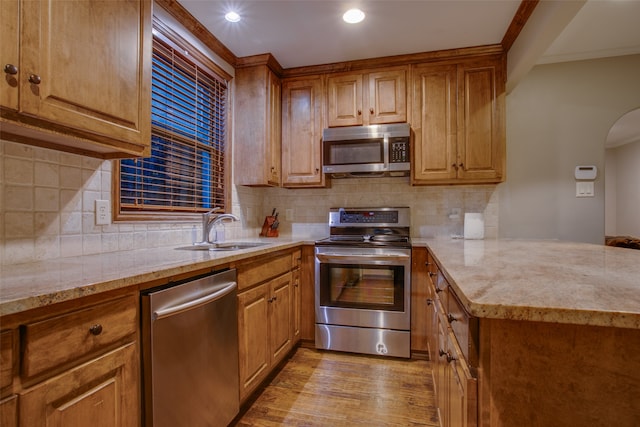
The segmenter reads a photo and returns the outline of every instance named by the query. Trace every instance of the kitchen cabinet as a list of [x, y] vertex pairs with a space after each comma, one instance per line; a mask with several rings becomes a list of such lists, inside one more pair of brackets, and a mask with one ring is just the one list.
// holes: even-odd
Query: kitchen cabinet
[[103, 158], [115, 158], [144, 156], [150, 153], [151, 45], [151, 1], [108, 2], [3, 0], [0, 6], [1, 51], [4, 76], [0, 98], [1, 127], [0, 136], [5, 139]]
[[283, 187], [293, 188], [300, 187], [325, 187], [325, 176], [322, 172], [322, 146], [323, 114], [323, 76], [312, 76], [302, 78], [285, 79], [282, 83], [282, 169], [283, 173], [282, 182]]
[[395, 123], [407, 121], [407, 96], [406, 91], [408, 67], [392, 67], [369, 72], [330, 74], [327, 79], [328, 127]]
[[[3, 425], [105, 425], [138, 426], [140, 422], [139, 354], [137, 337], [138, 331], [138, 301], [137, 294], [121, 295], [97, 302], [93, 297], [90, 303], [81, 299], [62, 305], [66, 308], [48, 308], [36, 310], [33, 315], [23, 314], [1, 319], [10, 329], [2, 333], [3, 350], [2, 363], [21, 367], [13, 373], [7, 388], [3, 388], [3, 395], [11, 393], [0, 402], [0, 420]], [[13, 343], [8, 348], [13, 349], [16, 344], [14, 340], [19, 340], [21, 351], [7, 359], [7, 336]], [[15, 365], [10, 361], [15, 356], [21, 359]]]
[[503, 182], [505, 168], [504, 57], [500, 55], [485, 58], [445, 64], [414, 64], [412, 71], [412, 124], [414, 131], [412, 181], [413, 185], [442, 184], [494, 183]]
[[478, 388], [477, 381], [478, 351], [478, 319], [467, 314], [454, 291], [449, 285], [442, 270], [436, 264], [433, 255], [429, 252], [427, 256], [426, 274], [423, 279], [428, 285], [430, 289], [429, 297], [426, 305], [422, 305], [429, 329], [427, 340], [430, 351], [430, 358], [433, 362], [434, 385], [440, 423], [444, 427], [478, 426]]
[[269, 374], [284, 358], [293, 347], [294, 314], [297, 309], [293, 305], [296, 298], [294, 277], [298, 267], [299, 251], [288, 252], [260, 258], [237, 265], [238, 283], [238, 316], [240, 400], [245, 401], [266, 378]]
[[235, 76], [235, 113], [236, 117], [234, 159], [234, 173], [236, 185], [254, 186], [280, 186], [281, 180], [281, 83], [277, 75], [267, 65], [260, 64], [237, 68]]

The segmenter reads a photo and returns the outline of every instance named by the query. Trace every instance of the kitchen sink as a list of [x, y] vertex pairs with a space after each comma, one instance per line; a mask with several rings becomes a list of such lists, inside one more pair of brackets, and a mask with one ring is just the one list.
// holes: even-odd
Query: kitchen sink
[[175, 248], [181, 250], [190, 250], [213, 251], [233, 251], [253, 248], [262, 246], [267, 245], [267, 243], [257, 242], [233, 242], [229, 242], [217, 243], [201, 243]]

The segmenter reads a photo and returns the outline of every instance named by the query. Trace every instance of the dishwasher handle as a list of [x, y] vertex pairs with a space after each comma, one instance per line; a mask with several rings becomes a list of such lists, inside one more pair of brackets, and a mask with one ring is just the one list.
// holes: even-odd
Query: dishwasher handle
[[206, 304], [222, 298], [232, 292], [237, 288], [237, 282], [229, 282], [223, 285], [224, 287], [214, 292], [192, 300], [173, 306], [157, 310], [153, 312], [153, 320], [155, 321], [191, 310]]

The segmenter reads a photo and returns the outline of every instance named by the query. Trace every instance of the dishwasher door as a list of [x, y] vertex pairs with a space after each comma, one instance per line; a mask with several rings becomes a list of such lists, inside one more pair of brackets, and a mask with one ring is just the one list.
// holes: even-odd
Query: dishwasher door
[[144, 424], [148, 427], [213, 426], [227, 426], [239, 412], [239, 397], [236, 270], [229, 270], [174, 285], [164, 289], [145, 292], [141, 295], [142, 313], [142, 339], [145, 415]]

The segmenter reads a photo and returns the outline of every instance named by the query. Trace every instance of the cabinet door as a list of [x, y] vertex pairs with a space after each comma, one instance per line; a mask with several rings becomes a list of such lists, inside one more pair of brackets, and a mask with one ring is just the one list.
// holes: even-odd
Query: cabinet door
[[427, 252], [426, 248], [413, 248], [411, 259], [412, 264], [411, 273], [411, 352], [428, 352], [428, 335], [432, 328], [428, 323], [428, 300], [431, 299], [429, 295], [429, 286], [427, 272]]
[[362, 96], [362, 90], [363, 78], [362, 74], [340, 74], [327, 77], [328, 100], [328, 127], [363, 125]]
[[271, 364], [274, 365], [284, 358], [292, 346], [291, 325], [292, 318], [291, 313], [292, 302], [291, 299], [291, 272], [274, 279], [270, 282], [271, 296], [269, 300], [270, 302], [269, 324], [270, 344]]
[[20, 87], [20, 109], [23, 114], [45, 120], [54, 126], [59, 125], [111, 139], [126, 149], [133, 149], [126, 144], [141, 145], [148, 148], [150, 141], [151, 4], [150, 0], [130, 1], [43, 1], [22, 1]]
[[418, 65], [413, 70], [413, 102], [412, 125], [414, 130], [412, 180], [413, 184], [445, 182], [456, 179], [456, 149], [457, 127], [456, 92], [457, 70], [456, 65], [435, 66], [431, 65]]
[[500, 59], [461, 64], [458, 73], [458, 164], [458, 178], [466, 181], [487, 182], [499, 182], [503, 180], [505, 157], [504, 112], [504, 62]]
[[282, 127], [281, 118], [281, 83], [279, 79], [274, 73], [268, 70], [268, 93], [269, 107], [267, 112], [268, 116], [267, 120], [269, 124], [267, 133], [268, 135], [268, 142], [267, 142], [270, 160], [269, 175], [268, 181], [270, 185], [279, 186], [281, 181], [281, 125]]
[[18, 110], [18, 74], [20, 65], [19, 60], [19, 0], [1, 0], [0, 5], [0, 66], [4, 67], [2, 82], [0, 82], [0, 106], [14, 110]]
[[138, 353], [136, 344], [132, 343], [117, 349], [44, 382], [20, 394], [19, 417], [21, 426], [111, 426], [134, 427], [139, 425], [140, 419]]
[[407, 116], [406, 81], [407, 70], [405, 68], [393, 70], [368, 73], [368, 83], [369, 87], [368, 96], [368, 124], [381, 124], [402, 122], [406, 122]]
[[282, 153], [283, 187], [321, 187], [325, 185], [324, 175], [322, 171], [322, 96], [323, 86], [321, 76], [283, 81], [282, 94], [283, 118], [282, 129]]
[[292, 328], [291, 332], [292, 342], [295, 345], [301, 338], [301, 291], [300, 282], [301, 274], [300, 269], [292, 271], [291, 281], [292, 285], [292, 293], [291, 297], [292, 303], [291, 313], [292, 319], [291, 324]]
[[236, 122], [240, 124], [235, 130], [234, 160], [235, 170], [234, 174], [236, 185], [259, 186], [279, 186], [281, 177], [281, 86], [278, 77], [265, 65], [259, 65], [236, 69], [235, 79], [235, 102]]
[[18, 427], [17, 408], [18, 395], [11, 395], [5, 399], [0, 401], [0, 426], [5, 427]]
[[270, 365], [269, 319], [268, 318], [270, 293], [268, 283], [238, 294], [238, 318], [239, 354], [240, 398], [242, 399], [249, 395], [266, 376]]

